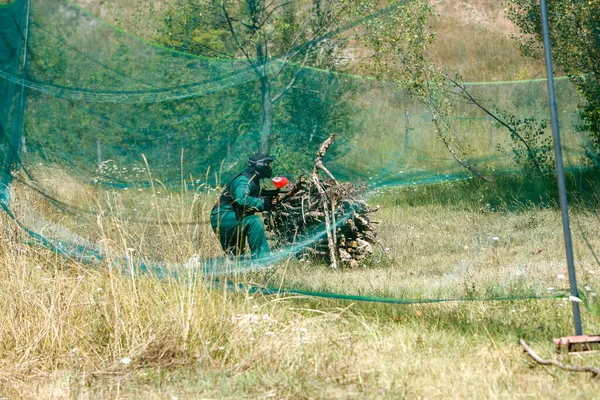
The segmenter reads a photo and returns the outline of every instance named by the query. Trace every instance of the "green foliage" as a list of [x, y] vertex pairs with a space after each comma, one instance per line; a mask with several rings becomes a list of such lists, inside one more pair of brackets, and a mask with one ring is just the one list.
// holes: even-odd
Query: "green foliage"
[[[177, 0], [170, 3], [164, 17], [164, 25], [157, 40], [164, 45], [196, 55], [202, 55], [230, 60], [241, 60], [254, 71], [256, 83], [254, 89], [259, 96], [252, 98], [262, 107], [260, 124], [261, 142], [260, 149], [264, 152], [273, 151], [270, 146], [281, 149], [286, 146], [271, 141], [277, 140], [277, 133], [272, 130], [277, 124], [277, 119], [294, 119], [299, 110], [282, 110], [295, 102], [281, 106], [282, 100], [294, 91], [294, 97], [306, 100], [303, 87], [298, 84], [307, 66], [326, 68], [333, 72], [342, 67], [340, 57], [345, 45], [345, 37], [336, 34], [336, 30], [347, 21], [349, 0], [313, 0], [302, 4], [286, 1], [225, 1], [221, 2], [190, 0]], [[314, 126], [324, 126], [328, 118], [337, 118], [335, 114], [329, 115], [335, 108], [325, 107], [326, 112], [321, 114], [321, 119], [315, 121]], [[336, 103], [340, 92], [325, 93], [325, 101]]]
[[383, 80], [393, 81], [399, 84], [403, 90], [420, 99], [428, 99], [433, 95], [439, 96], [440, 92], [429, 86], [437, 84], [436, 79], [439, 75], [438, 71], [427, 59], [426, 55], [429, 47], [435, 39], [435, 35], [432, 29], [428, 24], [428, 19], [434, 15], [433, 6], [428, 2], [419, 0], [403, 3], [392, 1], [380, 2], [367, 0], [357, 5], [356, 12], [362, 15], [371, 15], [375, 18], [368, 19], [364, 26], [364, 33], [360, 35], [363, 43], [374, 52], [373, 63], [367, 67], [375, 76]]
[[[430, 205], [441, 205], [450, 209], [461, 210], [472, 212], [487, 213], [511, 211], [519, 212], [547, 208], [559, 209], [557, 184], [554, 176], [537, 174], [529, 175], [514, 172], [494, 173], [494, 171], [487, 171], [494, 179], [492, 184], [479, 179], [451, 180], [429, 185], [414, 185], [388, 189], [377, 191], [369, 201], [389, 208], [398, 206], [403, 207], [416, 207]], [[570, 208], [577, 211], [582, 211], [600, 208], [600, 178], [595, 169], [570, 169], [566, 171], [566, 182]], [[533, 223], [525, 221], [526, 225]]]
[[[178, 1], [167, 3], [162, 15], [162, 25], [158, 26], [156, 41], [179, 52], [175, 53], [140, 40], [99, 22], [75, 7], [69, 8], [70, 13], [61, 13], [59, 7], [35, 8], [34, 19], [44, 22], [31, 31], [29, 74], [92, 96], [104, 91], [116, 94], [109, 101], [91, 102], [73, 101], [38, 91], [30, 91], [28, 106], [33, 111], [25, 114], [28, 150], [49, 161], [70, 165], [77, 171], [94, 175], [97, 167], [97, 144], [101, 145], [101, 159], [123, 168], [143, 165], [142, 154], [148, 159], [156, 177], [162, 180], [201, 175], [210, 169], [210, 179], [215, 171], [221, 180], [236, 172], [249, 154], [259, 150], [264, 111], [261, 90], [264, 84], [252, 69], [253, 60], [245, 60], [241, 49], [237, 48], [224, 20], [214, 15], [220, 10], [214, 2]], [[354, 83], [336, 72], [343, 66], [337, 57], [343, 48], [341, 37], [332, 37], [315, 43], [310, 53], [302, 49], [301, 39], [311, 40], [311, 35], [324, 34], [311, 19], [321, 14], [321, 24], [330, 24], [332, 29], [344, 21], [331, 21], [332, 8], [322, 15], [326, 3], [315, 1], [315, 8], [305, 15], [292, 3], [283, 4], [272, 17], [272, 28], [267, 29], [271, 39], [264, 61], [273, 95], [281, 94], [270, 111], [272, 152], [279, 156], [281, 172], [295, 174], [312, 167], [312, 159], [320, 143], [333, 132], [338, 133], [338, 144], [351, 136], [349, 117]], [[118, 92], [155, 91], [198, 84], [198, 93], [173, 99], [132, 103], [119, 101]], [[89, 29], [108, 40], [99, 44], [90, 43]], [[314, 66], [326, 68], [329, 72], [310, 68]], [[236, 5], [231, 11], [244, 14]], [[328, 156], [336, 157], [335, 148]], [[287, 51], [295, 54], [286, 58]]]
[[[599, 68], [600, 62], [600, 0], [584, 1], [556, 0], [547, 2], [548, 10], [549, 30], [553, 61], [559, 69], [566, 73], [582, 95], [585, 101], [580, 107], [580, 113], [582, 117], [582, 124], [581, 129], [590, 132], [595, 154], [591, 157], [595, 160], [600, 152], [600, 72]], [[523, 0], [507, 0], [507, 16], [520, 27], [522, 33], [521, 42], [523, 53], [532, 57], [539, 57], [543, 49], [543, 43], [541, 21], [541, 13], [539, 1]]]
[[404, 3], [392, 2], [375, 2], [368, 0], [361, 3], [357, 8], [359, 13], [368, 13], [374, 16], [365, 23], [365, 32], [360, 36], [366, 47], [373, 51], [373, 63], [367, 67], [378, 79], [393, 82], [402, 90], [426, 107], [431, 113], [436, 135], [442, 142], [454, 159], [462, 166], [475, 175], [486, 179], [468, 160], [466, 152], [457, 136], [457, 130], [454, 117], [456, 109], [455, 94], [448, 87], [459, 86], [457, 82], [462, 80], [457, 73], [437, 66], [428, 59], [428, 50], [436, 38], [433, 29], [427, 23], [435, 14], [434, 7], [429, 2], [420, 0]]
[[534, 177], [539, 174], [546, 175], [553, 175], [555, 171], [555, 167], [552, 137], [546, 129], [547, 125], [546, 121], [533, 117], [520, 118], [514, 115], [500, 112], [501, 119], [512, 128], [510, 134], [513, 157], [526, 176]]

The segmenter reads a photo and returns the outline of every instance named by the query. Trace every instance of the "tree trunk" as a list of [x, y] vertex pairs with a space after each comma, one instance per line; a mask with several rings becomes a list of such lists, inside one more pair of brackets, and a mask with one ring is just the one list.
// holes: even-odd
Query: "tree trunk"
[[269, 153], [272, 118], [272, 105], [270, 89], [270, 83], [266, 74], [265, 67], [263, 64], [261, 71], [260, 81], [261, 87], [261, 96], [263, 112], [262, 114], [261, 135], [261, 144], [260, 151], [263, 153]]
[[261, 143], [260, 152], [265, 153], [269, 153], [272, 116], [272, 104], [269, 79], [266, 68], [267, 68], [267, 58], [265, 52], [263, 40], [259, 39], [256, 45], [256, 53], [258, 65], [257, 66], [257, 71], [259, 75], [261, 93], [262, 109], [263, 107], [261, 130]]

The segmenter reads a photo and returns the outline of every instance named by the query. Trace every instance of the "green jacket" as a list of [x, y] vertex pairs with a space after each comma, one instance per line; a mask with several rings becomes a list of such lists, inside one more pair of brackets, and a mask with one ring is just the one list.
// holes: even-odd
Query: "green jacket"
[[213, 209], [212, 213], [234, 212], [240, 216], [251, 214], [257, 212], [264, 211], [264, 200], [259, 197], [260, 189], [259, 182], [259, 178], [253, 171], [245, 170], [233, 179], [226, 187], [218, 202]]

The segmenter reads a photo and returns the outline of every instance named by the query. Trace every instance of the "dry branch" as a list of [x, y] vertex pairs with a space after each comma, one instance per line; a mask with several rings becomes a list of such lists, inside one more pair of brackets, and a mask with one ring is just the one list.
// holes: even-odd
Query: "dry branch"
[[553, 365], [567, 371], [578, 372], [586, 372], [591, 373], [594, 377], [598, 377], [600, 374], [600, 368], [593, 367], [587, 366], [573, 366], [566, 364], [564, 364], [559, 361], [554, 359], [548, 360], [544, 360], [533, 351], [527, 344], [524, 339], [520, 339], [520, 342], [525, 352], [526, 352], [537, 362], [542, 365]]
[[[311, 244], [302, 251], [306, 253], [328, 257], [331, 268], [337, 268], [340, 264], [356, 267], [373, 253], [373, 245], [378, 243], [377, 233], [369, 216], [380, 208], [370, 208], [365, 201], [357, 198], [359, 193], [364, 190], [364, 184], [340, 183], [323, 164], [323, 159], [333, 142], [335, 136], [331, 135], [319, 148], [315, 158], [311, 179], [305, 182], [301, 175], [297, 181], [279, 200], [279, 207], [268, 216], [267, 221], [267, 228], [274, 232], [278, 241], [283, 245], [287, 245], [308, 239]], [[326, 174], [326, 179], [322, 179], [320, 172]]]

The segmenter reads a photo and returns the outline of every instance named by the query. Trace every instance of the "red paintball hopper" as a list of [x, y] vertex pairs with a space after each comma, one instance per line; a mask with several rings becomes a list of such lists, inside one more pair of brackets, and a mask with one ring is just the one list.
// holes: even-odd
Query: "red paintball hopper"
[[280, 189], [284, 187], [288, 184], [289, 184], [289, 180], [285, 177], [274, 177], [273, 179], [272, 177], [272, 182], [277, 189]]

